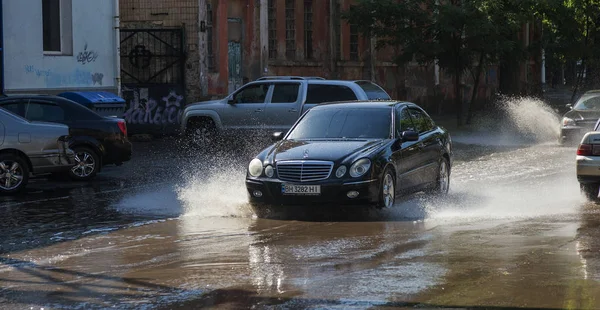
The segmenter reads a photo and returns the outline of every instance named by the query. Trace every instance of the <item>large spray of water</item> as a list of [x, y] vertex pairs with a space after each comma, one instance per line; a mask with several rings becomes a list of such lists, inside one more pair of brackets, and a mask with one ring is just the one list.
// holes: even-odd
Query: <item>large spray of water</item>
[[[443, 200], [436, 200], [416, 198], [402, 201], [388, 215], [392, 217], [404, 217], [441, 218], [470, 216], [475, 217], [514, 217], [564, 213], [569, 207], [550, 209], [547, 206], [559, 200], [566, 206], [576, 204], [580, 199], [576, 180], [567, 167], [574, 165], [571, 149], [556, 146], [559, 127], [559, 116], [541, 100], [527, 97], [513, 98], [504, 97], [498, 104], [499, 108], [495, 113], [478, 116], [474, 125], [468, 130], [451, 132], [456, 145], [457, 161], [453, 169], [451, 195]], [[185, 181], [177, 189], [177, 196], [183, 205], [186, 214], [207, 217], [252, 216], [246, 200], [245, 179], [246, 164], [258, 151], [256, 146], [251, 150], [206, 156], [198, 169], [190, 171]], [[484, 153], [472, 158], [460, 160], [460, 152], [471, 150], [470, 144], [481, 145]], [[516, 146], [509, 151], [485, 153], [486, 146]]]

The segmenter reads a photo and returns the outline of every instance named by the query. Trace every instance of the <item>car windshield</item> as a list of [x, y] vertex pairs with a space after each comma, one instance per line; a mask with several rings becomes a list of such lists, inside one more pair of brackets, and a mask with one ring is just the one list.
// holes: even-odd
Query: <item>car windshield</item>
[[378, 108], [329, 108], [325, 109], [311, 110], [297, 125], [292, 131], [287, 139], [293, 140], [320, 139], [385, 139], [390, 137], [391, 114], [390, 109]]
[[589, 110], [600, 111], [600, 95], [584, 95], [579, 99], [574, 107], [575, 110]]

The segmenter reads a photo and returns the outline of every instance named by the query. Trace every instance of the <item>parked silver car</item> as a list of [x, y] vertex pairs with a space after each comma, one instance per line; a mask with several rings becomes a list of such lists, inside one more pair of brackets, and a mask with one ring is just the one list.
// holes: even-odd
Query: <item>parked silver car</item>
[[14, 194], [24, 189], [28, 182], [30, 174], [40, 174], [67, 171], [74, 165], [74, 152], [68, 148], [69, 130], [68, 126], [60, 124], [41, 122], [31, 122], [0, 107], [0, 194]]

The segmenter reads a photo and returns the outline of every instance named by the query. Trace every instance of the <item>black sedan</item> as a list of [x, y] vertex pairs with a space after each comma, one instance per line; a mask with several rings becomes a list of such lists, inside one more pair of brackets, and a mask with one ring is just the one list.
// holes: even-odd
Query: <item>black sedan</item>
[[576, 102], [574, 106], [568, 104], [567, 106], [570, 110], [563, 117], [561, 121], [561, 127], [559, 139], [559, 144], [566, 144], [579, 143], [585, 133], [589, 131], [593, 131], [596, 123], [600, 117], [600, 90], [595, 90], [584, 93]]
[[443, 194], [448, 193], [452, 160], [451, 138], [446, 130], [436, 125], [426, 112], [415, 104], [395, 101], [358, 101], [326, 104], [315, 107], [305, 113], [284, 137], [279, 133], [274, 134], [278, 142], [264, 150], [250, 162], [247, 173], [246, 184], [250, 203], [258, 216], [264, 216], [274, 208], [286, 206], [343, 205], [389, 207], [393, 206], [397, 195], [403, 195], [421, 191], [429, 191]]
[[111, 117], [103, 117], [90, 109], [75, 102], [58, 96], [40, 95], [20, 95], [16, 96], [9, 96], [0, 98], [0, 106], [31, 121], [40, 121], [61, 123], [69, 126], [71, 138], [69, 145], [76, 155], [75, 159], [76, 165], [69, 171], [69, 175], [72, 179], [82, 181], [91, 179], [100, 171], [102, 166], [113, 164], [119, 165], [130, 160], [132, 153], [132, 146], [127, 136], [127, 126], [123, 119]]

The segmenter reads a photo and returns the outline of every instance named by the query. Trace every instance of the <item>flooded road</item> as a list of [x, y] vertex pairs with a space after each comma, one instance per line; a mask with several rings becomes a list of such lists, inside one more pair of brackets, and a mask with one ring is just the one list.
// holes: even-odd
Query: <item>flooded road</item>
[[600, 205], [586, 202], [580, 195], [574, 167], [575, 149], [544, 141], [466, 133], [453, 135], [456, 155], [449, 196], [438, 200], [416, 195], [398, 202], [393, 209], [356, 216], [301, 217], [294, 219], [255, 219], [247, 205], [244, 185], [245, 165], [252, 151], [241, 155], [213, 154], [178, 149], [176, 140], [137, 144], [134, 161], [122, 167], [107, 168], [92, 184], [34, 181], [27, 195], [0, 200], [0, 234], [0, 309], [74, 309], [107, 308], [156, 309], [325, 308], [344, 309], [430, 307], [600, 308]]

